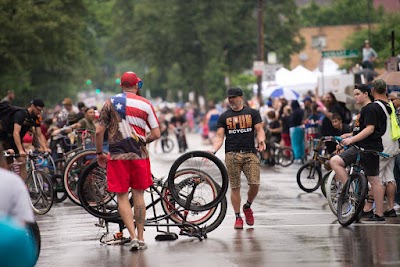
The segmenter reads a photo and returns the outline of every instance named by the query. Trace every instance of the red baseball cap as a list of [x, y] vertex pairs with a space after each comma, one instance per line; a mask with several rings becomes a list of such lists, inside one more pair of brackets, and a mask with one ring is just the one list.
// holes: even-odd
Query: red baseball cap
[[120, 84], [122, 87], [122, 85], [131, 87], [136, 85], [137, 84], [138, 84], [138, 88], [141, 89], [143, 84], [143, 83], [140, 78], [136, 75], [136, 73], [130, 71], [124, 73], [121, 78]]

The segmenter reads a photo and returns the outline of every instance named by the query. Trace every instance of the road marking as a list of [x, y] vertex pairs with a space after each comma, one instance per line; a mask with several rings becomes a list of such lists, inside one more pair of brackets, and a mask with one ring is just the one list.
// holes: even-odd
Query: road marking
[[[345, 229], [352, 229], [350, 228], [344, 227], [337, 223], [334, 223], [330, 224], [314, 224], [294, 225], [296, 224], [290, 225], [256, 225], [250, 226], [245, 229], [258, 228], [287, 228], [294, 227], [292, 228], [298, 227], [296, 228], [305, 227], [332, 227], [330, 226], [338, 227], [342, 227]], [[396, 227], [400, 227], [400, 224], [389, 224], [387, 223], [383, 224], [381, 223], [373, 224], [353, 223], [354, 227], [360, 227], [377, 226]], [[218, 229], [222, 228], [227, 229], [231, 229], [234, 227], [230, 226], [222, 226], [222, 225], [217, 228]]]

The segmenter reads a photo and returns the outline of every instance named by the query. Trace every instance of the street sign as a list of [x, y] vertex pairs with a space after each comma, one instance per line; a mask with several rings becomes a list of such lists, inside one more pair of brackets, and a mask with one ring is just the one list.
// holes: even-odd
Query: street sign
[[349, 50], [328, 50], [322, 51], [322, 57], [325, 58], [349, 58], [358, 57], [359, 52], [360, 51], [356, 49], [353, 49]]
[[275, 81], [276, 77], [275, 76], [276, 71], [284, 65], [280, 64], [265, 64], [263, 74], [262, 80], [265, 81]]
[[263, 61], [254, 61], [253, 64], [253, 73], [257, 76], [262, 76], [264, 68], [265, 62]]

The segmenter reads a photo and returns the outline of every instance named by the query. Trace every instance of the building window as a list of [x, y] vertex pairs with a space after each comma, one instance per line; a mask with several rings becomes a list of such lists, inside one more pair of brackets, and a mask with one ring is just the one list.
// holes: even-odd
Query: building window
[[326, 36], [313, 36], [312, 39], [312, 48], [325, 48], [327, 45], [326, 40]]

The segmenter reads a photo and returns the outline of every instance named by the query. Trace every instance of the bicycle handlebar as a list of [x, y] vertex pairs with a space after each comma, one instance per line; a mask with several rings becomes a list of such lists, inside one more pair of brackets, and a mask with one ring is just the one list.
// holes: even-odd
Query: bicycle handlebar
[[[355, 148], [363, 153], [371, 153], [385, 158], [389, 158], [390, 156], [389, 154], [382, 152], [381, 152], [374, 150], [368, 150], [358, 146], [354, 144], [352, 144], [350, 145], [355, 147]], [[339, 136], [332, 136], [332, 137], [336, 142], [340, 144], [343, 140], [344, 139]], [[348, 148], [346, 146], [342, 146], [346, 149]]]

